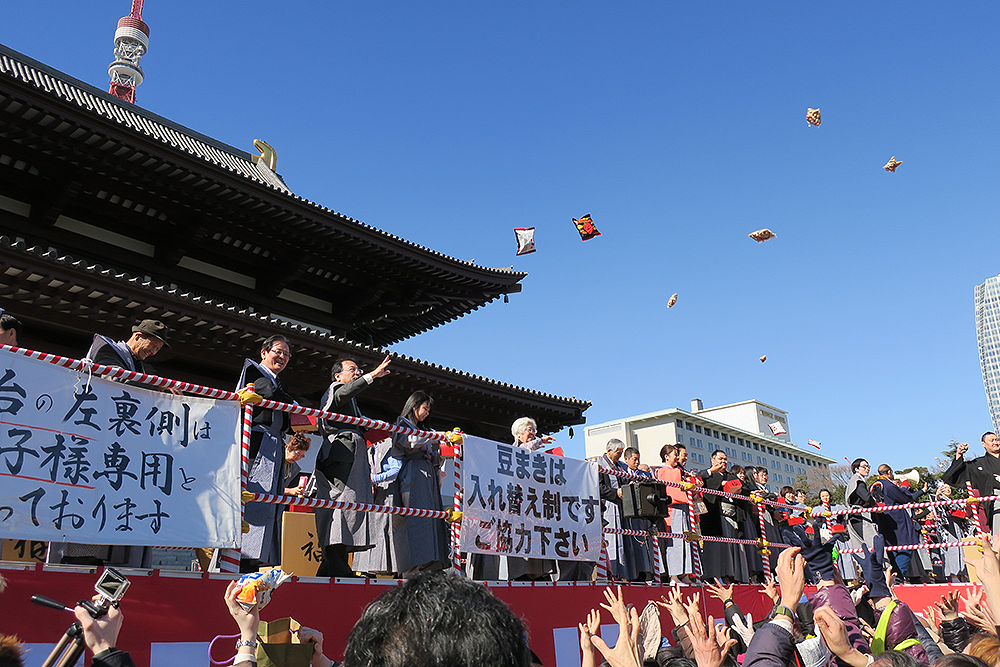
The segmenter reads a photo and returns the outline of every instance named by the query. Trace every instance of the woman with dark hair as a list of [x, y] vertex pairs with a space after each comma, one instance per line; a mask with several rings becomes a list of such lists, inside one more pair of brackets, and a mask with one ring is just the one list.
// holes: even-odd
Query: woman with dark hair
[[[283, 494], [284, 434], [290, 432], [290, 421], [288, 413], [254, 406], [253, 410], [249, 458], [251, 463], [247, 481], [247, 490], [256, 493]], [[243, 517], [250, 527], [249, 532], [243, 534], [241, 548], [241, 572], [255, 572], [263, 565], [278, 565], [280, 561], [280, 526], [282, 506], [275, 504], [247, 503]], [[296, 402], [284, 390], [278, 377], [292, 359], [287, 338], [275, 334], [264, 340], [260, 348], [260, 361], [246, 359], [236, 390], [240, 391], [253, 383], [253, 392], [267, 399], [287, 403]]]
[[[690, 583], [694, 575], [692, 544], [682, 538], [660, 538], [659, 542], [663, 553], [663, 561], [671, 584]], [[665, 520], [666, 533], [681, 535], [686, 531], [691, 530], [690, 519], [690, 508], [686, 492], [676, 486], [666, 486], [665, 490], [672, 502]], [[656, 479], [679, 484], [686, 481], [684, 473], [678, 461], [678, 450], [673, 444], [666, 444], [660, 450], [661, 461], [665, 464], [656, 470]]]
[[[876, 503], [869, 490], [866, 481], [871, 474], [870, 466], [867, 460], [859, 458], [853, 461], [850, 467], [853, 475], [848, 482], [845, 491], [845, 500], [848, 507], [852, 509], [874, 506]], [[848, 515], [847, 525], [849, 536], [849, 547], [853, 549], [860, 548], [862, 544], [871, 545], [877, 531], [870, 515], [858, 513]]]
[[[375, 503], [398, 507], [441, 510], [442, 506], [439, 471], [440, 461], [439, 440], [395, 433], [372, 448], [372, 481], [375, 487]], [[371, 513], [369, 520], [375, 548], [355, 554], [355, 571], [394, 573], [407, 579], [422, 571], [446, 568], [448, 561], [448, 528], [441, 519]], [[425, 423], [434, 404], [433, 397], [422, 391], [415, 391], [407, 400], [395, 425], [426, 431]]]

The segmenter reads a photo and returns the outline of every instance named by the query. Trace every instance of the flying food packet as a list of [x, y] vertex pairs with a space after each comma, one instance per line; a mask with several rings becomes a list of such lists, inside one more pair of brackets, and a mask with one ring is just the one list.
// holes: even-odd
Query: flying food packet
[[585, 241], [601, 235], [594, 224], [589, 213], [578, 219], [572, 219], [581, 237], [581, 240]]
[[821, 113], [819, 108], [807, 108], [807, 112], [806, 117], [807, 123], [811, 126], [819, 126], [821, 123]]
[[536, 251], [534, 240], [535, 227], [527, 228], [514, 228], [516, 236], [518, 247], [516, 255], [522, 255], [532, 253]]
[[765, 228], [749, 234], [749, 237], [758, 242], [763, 242], [775, 237], [777, 235], [770, 230]]

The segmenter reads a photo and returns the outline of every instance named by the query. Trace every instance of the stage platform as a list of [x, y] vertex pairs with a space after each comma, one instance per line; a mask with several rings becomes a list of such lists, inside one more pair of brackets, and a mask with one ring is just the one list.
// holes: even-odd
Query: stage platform
[[[233, 575], [213, 575], [171, 570], [122, 570], [132, 583], [121, 606], [126, 618], [118, 647], [130, 651], [138, 665], [154, 667], [199, 667], [208, 665], [207, 647], [214, 636], [235, 634], [236, 627], [223, 602], [223, 594]], [[27, 667], [40, 666], [73, 619], [71, 614], [30, 604], [31, 595], [39, 594], [70, 605], [92, 595], [100, 568], [32, 565], [21, 562], [0, 562], [0, 571], [9, 583], [0, 600], [0, 634], [14, 634], [30, 645]], [[588, 610], [603, 602], [603, 585], [587, 582], [557, 583], [486, 582], [492, 591], [526, 621], [532, 647], [546, 666], [580, 667], [577, 624], [585, 619]], [[341, 660], [348, 633], [367, 604], [399, 580], [383, 579], [333, 579], [301, 576], [282, 585], [262, 614], [264, 620], [291, 617], [324, 633], [326, 656]], [[897, 585], [897, 595], [918, 612], [953, 588], [966, 589], [970, 584]], [[770, 611], [770, 603], [755, 586], [736, 586], [733, 598], [742, 610], [759, 620]], [[665, 593], [666, 586], [633, 584], [622, 587], [627, 602], [641, 608]], [[233, 639], [220, 640], [213, 658], [224, 661], [233, 655]], [[721, 602], [702, 598], [703, 614], [723, 618]], [[618, 628], [605, 612], [601, 633], [612, 644]], [[667, 614], [663, 614], [664, 633], [673, 627]]]

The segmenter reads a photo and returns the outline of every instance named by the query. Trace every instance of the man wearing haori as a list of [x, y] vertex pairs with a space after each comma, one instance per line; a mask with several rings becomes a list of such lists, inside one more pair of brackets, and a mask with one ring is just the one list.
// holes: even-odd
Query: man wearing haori
[[[618, 476], [601, 472], [599, 476], [599, 490], [602, 501], [604, 529], [623, 529], [622, 512], [622, 496], [621, 481]], [[630, 580], [630, 570], [626, 555], [622, 534], [605, 533], [611, 577], [621, 580]], [[606, 445], [606, 453], [598, 459], [599, 466], [605, 468], [627, 473], [627, 466], [620, 460], [626, 447], [620, 439], [610, 439]]]
[[[952, 464], [942, 476], [943, 481], [953, 486], [965, 486], [966, 481], [971, 481], [972, 486], [982, 496], [1000, 495], [1000, 438], [994, 432], [987, 432], [982, 437], [982, 445], [986, 451], [985, 455], [968, 462], [964, 461], [964, 455], [969, 446], [966, 442], [957, 445], [955, 459]], [[1000, 529], [1000, 503], [986, 502], [983, 507], [989, 525], [995, 535]]]

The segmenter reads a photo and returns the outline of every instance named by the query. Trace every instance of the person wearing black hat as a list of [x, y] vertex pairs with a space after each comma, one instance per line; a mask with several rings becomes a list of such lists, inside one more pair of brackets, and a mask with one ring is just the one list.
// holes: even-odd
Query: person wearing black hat
[[143, 361], [153, 356], [163, 347], [170, 347], [168, 342], [169, 328], [159, 320], [145, 319], [133, 326], [131, 337], [126, 341], [116, 341], [97, 333], [86, 356], [96, 364], [117, 367], [140, 373], [146, 373]]

